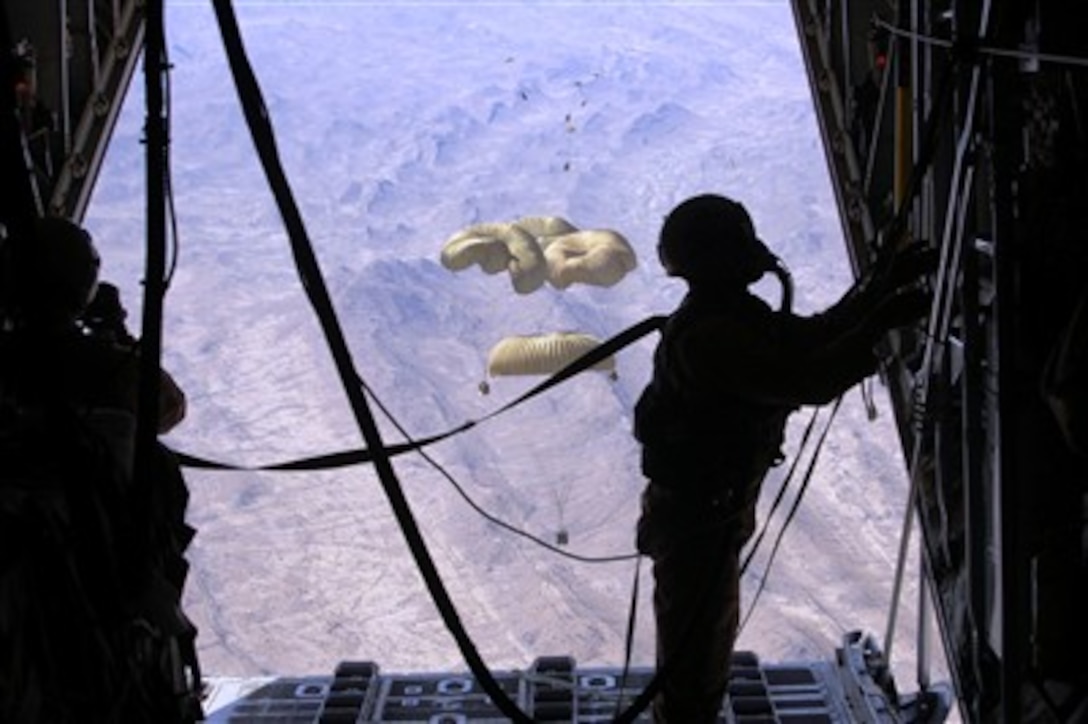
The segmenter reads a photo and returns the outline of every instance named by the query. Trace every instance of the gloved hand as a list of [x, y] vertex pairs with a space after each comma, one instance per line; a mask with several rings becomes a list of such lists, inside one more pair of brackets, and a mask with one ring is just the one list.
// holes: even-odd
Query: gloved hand
[[884, 332], [911, 324], [928, 316], [932, 303], [932, 294], [927, 290], [917, 287], [904, 289], [887, 297], [878, 305], [871, 318], [872, 328], [880, 334]]
[[886, 249], [880, 253], [865, 281], [865, 289], [877, 298], [897, 293], [904, 287], [912, 286], [936, 270], [939, 259], [938, 250], [916, 242], [900, 249]]

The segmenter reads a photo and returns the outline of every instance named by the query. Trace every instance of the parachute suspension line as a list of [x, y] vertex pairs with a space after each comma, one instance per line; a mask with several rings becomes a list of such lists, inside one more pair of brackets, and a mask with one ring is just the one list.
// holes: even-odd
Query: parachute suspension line
[[392, 424], [408, 442], [410, 447], [447, 480], [462, 499], [478, 514], [486, 520], [500, 528], [534, 543], [552, 552], [575, 561], [586, 563], [609, 563], [634, 559], [638, 557], [638, 553], [622, 554], [607, 556], [588, 556], [572, 553], [503, 520], [489, 512], [476, 502], [450, 472], [421, 447], [415, 447], [411, 437], [401, 424], [375, 394], [373, 390], [360, 380], [364, 390]]
[[738, 628], [737, 637], [743, 631], [756, 606], [768, 579], [770, 571], [784, 536], [800, 506], [812, 477], [821, 451], [836, 414], [844, 397], [840, 395], [833, 403], [828, 417], [814, 448], [797, 494], [779, 531], [768, 557], [757, 589], [747, 611]]
[[[949, 191], [948, 208], [954, 210], [945, 216], [933, 303], [928, 320], [922, 362], [917, 375], [913, 402], [913, 436], [908, 470], [909, 484], [888, 618], [883, 645], [884, 660], [890, 665], [892, 650], [915, 506], [919, 490], [923, 435], [929, 424], [929, 390], [933, 370], [943, 354], [951, 323], [955, 280], [959, 275], [966, 217], [969, 212], [970, 190], [973, 186], [974, 165], [965, 162], [972, 146], [981, 79], [978, 57], [972, 59], [969, 91], [963, 114], [963, 126], [956, 142], [954, 166]], [[960, 56], [954, 56], [942, 79], [942, 90], [951, 84], [950, 79], [960, 64]], [[920, 183], [921, 169], [927, 166], [936, 144], [927, 144], [926, 163], [915, 167], [915, 175]], [[980, 24], [980, 35], [984, 35], [989, 22], [990, 5], [987, 1]], [[933, 112], [937, 117], [951, 102], [946, 93], [941, 93], [942, 102]], [[927, 141], [936, 136], [935, 127], [938, 117], [929, 120], [926, 137]], [[905, 224], [904, 204], [897, 219], [902, 218]]]
[[500, 686], [480, 656], [460, 619], [430, 555], [384, 446], [380, 431], [371, 412], [333, 307], [299, 211], [279, 160], [271, 125], [261, 92], [245, 52], [236, 20], [229, 0], [212, 0], [243, 110], [261, 161], [287, 229], [298, 273], [318, 317], [356, 420], [369, 449], [374, 452], [374, 464], [380, 481], [422, 576], [434, 601], [468, 665], [485, 691], [504, 715], [516, 722], [532, 721]]

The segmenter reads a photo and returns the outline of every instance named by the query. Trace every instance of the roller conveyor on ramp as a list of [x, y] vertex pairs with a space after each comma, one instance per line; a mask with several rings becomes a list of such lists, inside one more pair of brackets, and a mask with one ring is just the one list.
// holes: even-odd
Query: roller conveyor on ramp
[[[345, 661], [330, 675], [252, 678], [210, 678], [204, 700], [208, 722], [216, 724], [302, 724], [336, 722], [400, 722], [406, 724], [481, 724], [507, 721], [469, 673], [381, 673], [378, 663], [367, 661]], [[951, 691], [932, 690], [925, 699], [897, 697], [887, 690], [881, 656], [868, 637], [851, 632], [831, 659], [776, 663], [762, 662], [753, 651], [735, 652], [728, 695], [724, 701], [720, 721], [739, 724], [798, 724], [936, 722], [944, 720], [950, 706]], [[497, 671], [494, 678], [535, 722], [608, 723], [640, 693], [653, 676], [653, 670], [644, 666], [630, 668], [625, 679], [622, 667], [579, 667], [571, 657], [540, 657], [526, 671]], [[653, 721], [647, 711], [637, 721]]]

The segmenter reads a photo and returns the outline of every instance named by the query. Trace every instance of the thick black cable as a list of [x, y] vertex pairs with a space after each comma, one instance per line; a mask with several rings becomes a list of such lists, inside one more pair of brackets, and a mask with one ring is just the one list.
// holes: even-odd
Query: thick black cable
[[504, 691], [485, 664], [464, 627], [435, 566], [391, 463], [354, 366], [349, 349], [338, 321], [298, 208], [280, 163], [270, 122], [260, 89], [246, 55], [230, 0], [212, 0], [242, 107], [261, 161], [287, 230], [300, 279], [321, 324], [345, 392], [368, 449], [372, 451], [374, 465], [383, 488], [426, 585], [447, 627], [480, 685], [503, 714], [516, 722], [532, 721]]
[[[246, 466], [213, 460], [194, 455], [177, 450], [173, 451], [182, 467], [195, 469], [226, 471], [273, 472], [291, 472], [329, 470], [374, 462], [376, 455], [370, 448], [358, 448], [278, 463], [255, 466]], [[474, 426], [477, 422], [471, 421], [452, 429], [436, 435], [400, 443], [386, 445], [384, 451], [385, 456], [391, 458], [421, 449], [435, 443], [453, 436]]]

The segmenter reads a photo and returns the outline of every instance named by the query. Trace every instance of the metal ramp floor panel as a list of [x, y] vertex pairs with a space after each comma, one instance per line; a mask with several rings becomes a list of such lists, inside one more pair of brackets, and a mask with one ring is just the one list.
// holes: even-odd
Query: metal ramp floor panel
[[[407, 724], [500, 724], [507, 721], [470, 673], [440, 672], [383, 674], [375, 662], [342, 662], [332, 675], [251, 679], [209, 678], [204, 704], [208, 722], [216, 724], [296, 724], [384, 722]], [[719, 721], [725, 724], [832, 724], [860, 722], [896, 722], [907, 721], [877, 685], [860, 650], [849, 646], [838, 651], [835, 660], [764, 664], [753, 652], [735, 652], [728, 695], [725, 699]], [[653, 669], [638, 666], [625, 673], [621, 667], [578, 667], [571, 657], [540, 657], [525, 671], [494, 671], [498, 684], [534, 721], [592, 724], [612, 721], [651, 681]], [[649, 713], [642, 713], [637, 722], [652, 722]]]

